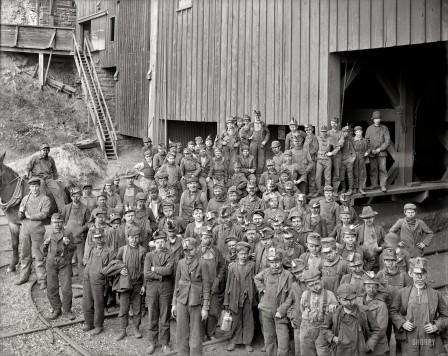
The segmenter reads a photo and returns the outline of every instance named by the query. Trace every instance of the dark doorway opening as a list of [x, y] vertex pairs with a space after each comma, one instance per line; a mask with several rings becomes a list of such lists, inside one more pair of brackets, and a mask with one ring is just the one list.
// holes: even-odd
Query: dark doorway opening
[[167, 131], [167, 138], [174, 142], [181, 142], [185, 147], [189, 141], [194, 141], [195, 137], [201, 136], [205, 143], [205, 139], [208, 135], [212, 135], [212, 138], [215, 139], [217, 132], [217, 122], [200, 122], [182, 121], [168, 120]]

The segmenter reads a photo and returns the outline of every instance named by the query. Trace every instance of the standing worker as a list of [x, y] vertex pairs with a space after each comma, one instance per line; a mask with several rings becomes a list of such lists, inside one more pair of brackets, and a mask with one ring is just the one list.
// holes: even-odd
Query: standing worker
[[270, 135], [269, 129], [265, 123], [261, 121], [261, 112], [254, 109], [254, 122], [250, 123], [250, 127], [252, 134], [250, 138], [250, 154], [255, 157], [256, 167], [256, 173], [258, 177], [262, 173], [264, 169], [265, 157], [265, 144], [269, 141]]
[[333, 117], [330, 122], [331, 124], [331, 129], [328, 133], [329, 137], [329, 142], [332, 147], [332, 151], [326, 156], [330, 156], [332, 160], [332, 170], [333, 172], [332, 181], [334, 192], [333, 191], [334, 196], [338, 196], [338, 189], [342, 179], [341, 175], [342, 155], [341, 149], [344, 144], [344, 136], [342, 132], [339, 128], [340, 121], [338, 117]]
[[41, 291], [45, 289], [47, 284], [46, 279], [46, 271], [44, 263], [44, 257], [40, 247], [44, 241], [45, 228], [43, 222], [48, 216], [50, 212], [50, 198], [40, 193], [41, 178], [34, 177], [29, 180], [30, 193], [22, 199], [19, 210], [19, 218], [22, 222], [22, 226], [20, 230], [20, 239], [22, 242], [22, 249], [20, 279], [14, 283], [20, 285], [27, 282], [31, 273], [32, 256], [34, 256], [37, 279], [40, 284]]

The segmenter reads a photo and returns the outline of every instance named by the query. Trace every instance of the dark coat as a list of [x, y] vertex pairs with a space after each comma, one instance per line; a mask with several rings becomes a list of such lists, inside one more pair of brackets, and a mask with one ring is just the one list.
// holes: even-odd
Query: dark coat
[[427, 246], [429, 246], [431, 242], [434, 235], [431, 229], [420, 219], [416, 219], [416, 224], [414, 229], [411, 228], [405, 218], [401, 218], [390, 228], [389, 232], [397, 233], [404, 245], [404, 249], [409, 252], [411, 258], [423, 256], [424, 250], [420, 249], [416, 245], [421, 242]]
[[322, 237], [324, 237], [328, 236], [327, 233], [327, 225], [326, 221], [323, 217], [319, 215], [318, 220], [313, 223], [311, 221], [311, 214], [307, 214], [305, 217], [304, 223], [303, 224], [306, 229], [309, 229], [317, 233]]
[[[90, 217], [90, 212], [87, 206], [81, 203], [80, 205], [82, 220], [80, 228], [79, 226], [79, 231], [72, 231], [74, 239], [74, 243], [77, 243], [82, 242], [81, 241], [83, 234], [87, 232], [89, 227], [88, 228], [88, 224]], [[69, 220], [73, 203], [71, 203], [63, 207], [61, 214], [64, 221], [64, 226], [66, 226], [68, 221]]]
[[[238, 262], [232, 264], [228, 270], [228, 274], [224, 296], [224, 301], [223, 305], [229, 307], [229, 310], [236, 314], [239, 310], [238, 304], [239, 300], [239, 296], [241, 292], [241, 282], [239, 279], [238, 266]], [[249, 287], [247, 291], [244, 292], [249, 300], [249, 304], [253, 306], [257, 305], [256, 304], [255, 297], [255, 290], [253, 280], [255, 273], [255, 265], [253, 261], [248, 261], [246, 267], [245, 271], [246, 273], [244, 277]]]
[[284, 303], [277, 309], [282, 315], [286, 315], [290, 320], [295, 328], [299, 328], [302, 320], [302, 314], [300, 308], [300, 304], [303, 292], [306, 291], [302, 287], [298, 282], [293, 282], [292, 286], [288, 296]]

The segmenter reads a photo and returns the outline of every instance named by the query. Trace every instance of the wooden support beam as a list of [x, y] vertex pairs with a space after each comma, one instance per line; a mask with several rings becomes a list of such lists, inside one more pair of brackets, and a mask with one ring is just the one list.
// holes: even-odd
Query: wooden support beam
[[13, 47], [17, 47], [18, 43], [19, 27], [20, 26], [16, 26], [15, 35], [15, 37]]
[[387, 95], [389, 99], [392, 106], [396, 107], [400, 105], [400, 97], [399, 93], [393, 84], [382, 71], [375, 69], [373, 72], [378, 81]]
[[44, 84], [44, 70], [45, 69], [44, 64], [44, 55], [43, 53], [39, 53], [38, 74], [38, 78], [40, 86], [41, 84], [41, 89]]
[[[159, 123], [156, 117], [156, 86], [162, 89], [162, 83], [156, 83], [157, 60], [158, 36], [158, 16], [159, 0], [151, 0], [150, 40], [151, 46], [150, 45], [149, 64], [149, 70], [151, 75], [148, 74], [149, 95], [148, 128], [147, 136], [152, 138], [154, 145], [158, 144], [158, 135], [160, 127]], [[162, 98], [159, 93], [159, 100], [166, 100], [166, 98]]]
[[347, 73], [344, 73], [344, 75], [341, 79], [341, 93], [345, 91], [351, 84], [357, 76], [363, 67], [359, 66], [352, 66], [352, 68], [347, 68]]
[[52, 51], [51, 49], [51, 53], [50, 53], [48, 61], [47, 66], [44, 77], [43, 84], [44, 85], [46, 84], [47, 78], [48, 73], [51, 61], [52, 55]]
[[[372, 108], [370, 109], [350, 109], [344, 110], [344, 121], [366, 121], [370, 126], [373, 122], [369, 120], [371, 119], [373, 111], [378, 110], [379, 109]], [[396, 109], [382, 109], [380, 110], [382, 117], [382, 122], [396, 122]]]
[[45, 48], [50, 49], [52, 50], [55, 46], [55, 42], [54, 44], [55, 40], [57, 31], [57, 29], [55, 28], [49, 43], [47, 47]]

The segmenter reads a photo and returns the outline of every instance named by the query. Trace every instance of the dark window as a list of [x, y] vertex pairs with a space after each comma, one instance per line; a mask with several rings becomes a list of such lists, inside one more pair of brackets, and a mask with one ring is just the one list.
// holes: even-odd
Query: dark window
[[110, 41], [115, 41], [115, 17], [111, 17], [110, 20]]

